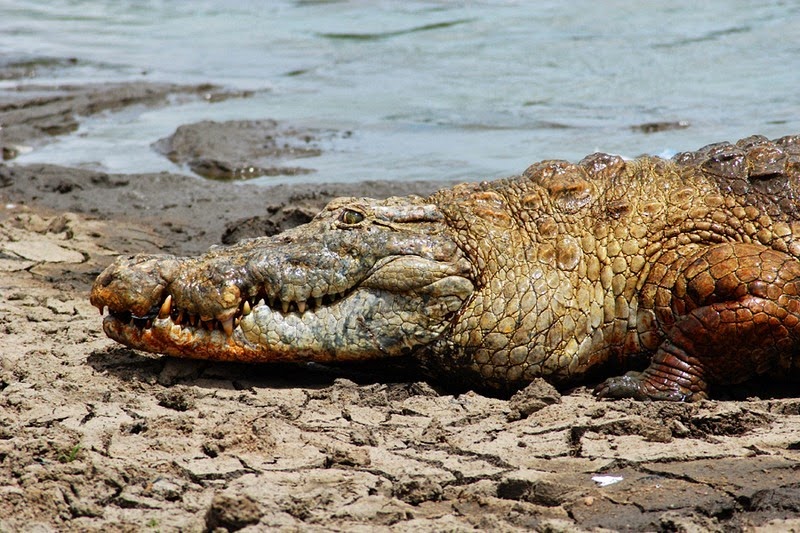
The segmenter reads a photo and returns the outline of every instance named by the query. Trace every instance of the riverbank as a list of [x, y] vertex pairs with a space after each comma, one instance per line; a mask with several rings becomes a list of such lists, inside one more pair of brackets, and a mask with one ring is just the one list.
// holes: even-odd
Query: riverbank
[[[0, 517], [0, 530], [171, 531], [234, 531], [239, 529], [453, 531], [477, 529], [563, 531], [592, 529], [689, 531], [742, 530], [785, 531], [800, 528], [800, 398], [706, 401], [691, 405], [596, 401], [585, 387], [559, 394], [539, 382], [511, 399], [488, 398], [472, 392], [451, 396], [420, 380], [412, 368], [334, 368], [315, 365], [252, 366], [189, 361], [153, 356], [125, 348], [104, 337], [98, 313], [86, 296], [92, 280], [116, 255], [141, 252], [198, 253], [215, 244], [276, 232], [306, 221], [334, 195], [428, 194], [445, 183], [416, 182], [260, 187], [173, 174], [118, 174], [49, 165], [0, 165]], [[40, 136], [13, 140], [14, 147], [51, 134], [42, 129]]]

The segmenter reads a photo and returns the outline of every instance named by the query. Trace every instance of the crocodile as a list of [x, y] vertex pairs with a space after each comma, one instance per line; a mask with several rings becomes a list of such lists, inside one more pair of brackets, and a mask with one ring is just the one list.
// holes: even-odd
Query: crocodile
[[340, 198], [331, 201], [311, 222], [272, 236], [244, 240], [229, 246], [215, 246], [201, 256], [142, 255], [120, 257], [95, 280], [89, 299], [105, 316], [103, 326], [108, 337], [136, 349], [179, 357], [246, 362], [342, 362], [411, 355], [425, 372], [443, 382], [506, 393], [542, 377], [558, 386], [595, 383], [598, 397], [690, 401], [708, 398], [710, 388], [733, 386], [756, 376], [800, 376], [800, 135], [770, 140], [757, 134], [734, 143], [717, 143], [667, 159], [645, 156], [632, 160], [594, 152], [576, 164], [560, 160], [538, 161], [517, 177], [457, 185], [426, 197]]

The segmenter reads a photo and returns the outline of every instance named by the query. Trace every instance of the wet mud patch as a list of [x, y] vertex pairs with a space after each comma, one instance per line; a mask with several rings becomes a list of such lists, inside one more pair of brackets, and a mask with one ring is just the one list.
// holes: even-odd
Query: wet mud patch
[[223, 89], [209, 84], [195, 85], [185, 85], [143, 82], [103, 83], [91, 85], [63, 85], [59, 86], [27, 84], [18, 86], [13, 90], [0, 91], [0, 122], [3, 126], [1, 144], [4, 160], [14, 159], [21, 153], [29, 151], [50, 141], [55, 136], [73, 132], [79, 128], [80, 118], [108, 111], [116, 111], [133, 106], [155, 107], [168, 104], [174, 95], [210, 100], [213, 95], [226, 93]]
[[270, 208], [266, 209], [270, 214], [266, 216], [255, 216], [231, 222], [226, 226], [221, 239], [223, 244], [233, 244], [243, 239], [264, 236], [272, 236], [294, 227], [310, 222], [319, 210], [311, 208]]
[[[160, 252], [188, 255], [203, 253], [214, 244], [232, 243], [244, 238], [266, 235], [296, 226], [314, 215], [335, 197], [372, 195], [378, 198], [408, 194], [429, 195], [448, 184], [443, 182], [411, 182], [407, 183], [375, 181], [349, 184], [309, 184], [300, 186], [280, 185], [267, 188], [244, 183], [232, 188], [228, 183], [211, 180], [189, 179], [185, 176], [165, 173], [151, 174], [112, 174], [91, 170], [39, 164], [15, 165], [0, 163], [0, 198], [13, 205], [33, 204], [62, 214], [66, 212], [82, 213], [93, 218], [123, 222], [128, 233], [127, 240], [116, 239], [114, 253]], [[98, 245], [113, 249], [103, 234], [95, 232]], [[121, 230], [115, 237], [124, 237]]]
[[315, 157], [321, 155], [323, 141], [350, 136], [350, 132], [339, 133], [329, 130], [293, 127], [268, 119], [258, 120], [238, 120], [223, 122], [206, 121], [180, 126], [173, 134], [154, 143], [153, 148], [177, 164], [185, 165], [195, 173], [203, 177], [220, 180], [247, 179], [264, 176], [310, 174], [314, 169], [298, 166], [283, 166], [282, 162]]
[[793, 513], [800, 515], [800, 482], [775, 489], [771, 488], [760, 490], [753, 494], [748, 496], [743, 496], [739, 501], [743, 508], [751, 512], [779, 512], [783, 511]]

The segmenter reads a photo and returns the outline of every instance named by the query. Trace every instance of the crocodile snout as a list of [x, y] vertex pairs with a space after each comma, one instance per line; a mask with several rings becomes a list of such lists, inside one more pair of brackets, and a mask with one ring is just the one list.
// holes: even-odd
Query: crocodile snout
[[175, 256], [138, 254], [138, 255], [120, 257], [100, 274], [91, 289], [90, 300], [92, 304], [100, 309], [101, 313], [107, 308], [112, 313], [129, 312], [133, 318], [146, 318], [157, 314], [162, 303], [166, 286], [174, 279], [182, 262]]

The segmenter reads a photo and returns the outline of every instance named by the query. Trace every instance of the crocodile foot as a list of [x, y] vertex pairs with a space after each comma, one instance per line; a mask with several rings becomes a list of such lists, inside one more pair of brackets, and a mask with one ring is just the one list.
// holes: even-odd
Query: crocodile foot
[[600, 398], [614, 399], [629, 398], [642, 401], [649, 400], [672, 401], [676, 402], [697, 401], [708, 397], [704, 391], [692, 391], [673, 382], [665, 381], [658, 383], [648, 377], [647, 372], [637, 372], [633, 371], [620, 376], [609, 378], [594, 389], [595, 394]]

